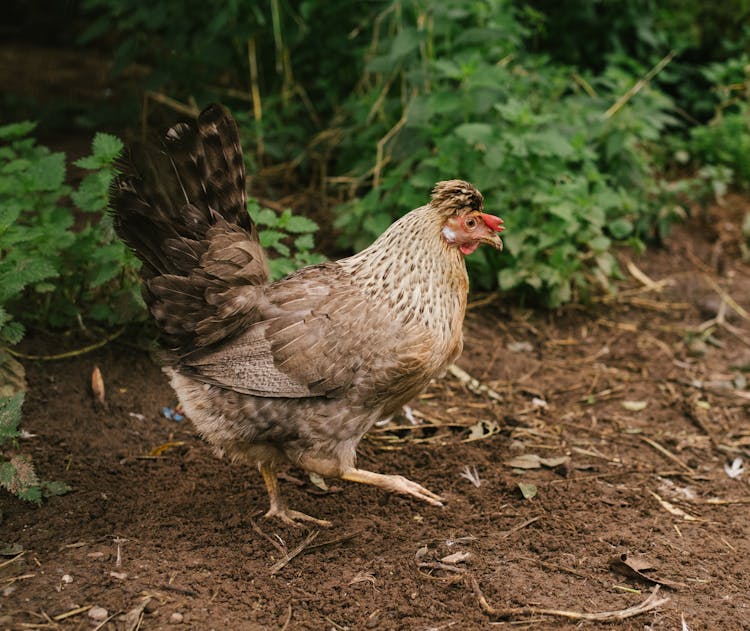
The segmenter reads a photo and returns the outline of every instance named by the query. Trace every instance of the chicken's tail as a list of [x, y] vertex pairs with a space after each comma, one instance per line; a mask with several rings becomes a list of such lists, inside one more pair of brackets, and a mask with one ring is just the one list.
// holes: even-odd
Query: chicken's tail
[[118, 165], [120, 170], [110, 189], [110, 206], [116, 232], [132, 248], [143, 263], [141, 274], [146, 282], [145, 298], [169, 345], [182, 351], [212, 343], [232, 332], [233, 326], [232, 317], [252, 307], [252, 297], [247, 295], [247, 289], [265, 284], [268, 277], [265, 256], [246, 207], [245, 170], [237, 126], [229, 113], [220, 105], [209, 105], [194, 122], [178, 124], [169, 130], [160, 147], [138, 146], [131, 148]]
[[144, 263], [144, 277], [149, 278], [163, 274], [187, 274], [197, 264], [194, 256], [185, 257], [184, 247], [174, 251], [175, 241], [201, 241], [206, 239], [208, 231], [222, 219], [247, 231], [251, 237], [258, 239], [246, 209], [245, 168], [236, 124], [230, 114], [220, 105], [211, 105], [202, 111], [195, 122], [177, 124], [167, 132], [160, 147], [132, 146], [119, 162], [120, 174], [115, 178], [110, 191], [110, 205], [114, 218], [115, 230]]

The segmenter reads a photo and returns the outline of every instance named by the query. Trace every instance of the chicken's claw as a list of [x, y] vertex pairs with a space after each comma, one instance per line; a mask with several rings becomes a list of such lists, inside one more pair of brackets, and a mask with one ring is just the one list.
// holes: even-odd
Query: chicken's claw
[[343, 472], [340, 477], [345, 480], [378, 486], [387, 490], [413, 496], [435, 506], [443, 506], [444, 498], [434, 493], [420, 485], [400, 475], [386, 475], [364, 470], [352, 468]]
[[285, 524], [295, 526], [301, 526], [300, 522], [311, 522], [322, 527], [329, 527], [333, 524], [330, 521], [316, 518], [301, 512], [284, 507], [272, 507], [265, 515], [266, 519], [273, 517], [279, 519]]

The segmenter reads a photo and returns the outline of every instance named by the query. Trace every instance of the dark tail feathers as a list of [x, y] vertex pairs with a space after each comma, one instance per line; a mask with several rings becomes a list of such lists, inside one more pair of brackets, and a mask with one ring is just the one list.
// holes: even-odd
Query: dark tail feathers
[[191, 273], [204, 250], [201, 244], [210, 228], [222, 219], [247, 231], [253, 239], [257, 236], [246, 210], [245, 169], [236, 122], [222, 106], [214, 104], [204, 109], [195, 122], [178, 124], [168, 131], [160, 148], [146, 146], [132, 147], [119, 163], [120, 173], [115, 179], [110, 190], [110, 205], [114, 218], [115, 230], [144, 262], [143, 276], [147, 279], [166, 274], [184, 276]]

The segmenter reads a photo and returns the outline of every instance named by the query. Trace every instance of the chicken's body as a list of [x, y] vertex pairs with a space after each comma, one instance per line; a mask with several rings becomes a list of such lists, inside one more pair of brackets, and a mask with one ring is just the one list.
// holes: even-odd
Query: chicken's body
[[454, 181], [438, 184], [431, 203], [404, 216], [367, 249], [349, 258], [306, 268], [268, 285], [264, 255], [245, 209], [244, 175], [234, 121], [220, 108], [212, 106], [203, 112], [196, 126], [178, 126], [167, 135], [165, 154], [145, 161], [165, 162], [167, 174], [155, 167], [127, 166], [113, 187], [112, 200], [116, 229], [143, 260], [147, 302], [172, 350], [165, 354], [166, 372], [189, 418], [208, 442], [234, 460], [259, 464], [271, 496], [271, 513], [289, 521], [311, 517], [287, 509], [279, 497], [275, 469], [286, 461], [318, 474], [374, 484], [439, 504], [440, 497], [400, 476], [387, 476], [355, 469], [357, 443], [374, 423], [398, 410], [460, 354], [468, 281], [462, 251], [446, 238], [446, 220], [463, 210], [481, 212], [481, 195], [466, 182]]

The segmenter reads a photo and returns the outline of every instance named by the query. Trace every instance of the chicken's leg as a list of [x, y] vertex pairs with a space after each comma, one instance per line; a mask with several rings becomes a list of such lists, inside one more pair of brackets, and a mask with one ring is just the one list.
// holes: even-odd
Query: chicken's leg
[[443, 506], [442, 501], [445, 499], [418, 484], [400, 475], [386, 475], [360, 469], [351, 468], [344, 471], [339, 477], [344, 480], [377, 486], [387, 490], [411, 495], [417, 498], [436, 506]]
[[299, 525], [298, 521], [306, 521], [314, 523], [320, 526], [328, 527], [331, 526], [331, 522], [313, 517], [301, 512], [289, 509], [281, 496], [275, 467], [267, 463], [260, 463], [259, 467], [268, 491], [270, 503], [270, 508], [264, 517], [275, 517], [287, 524], [294, 525]]

